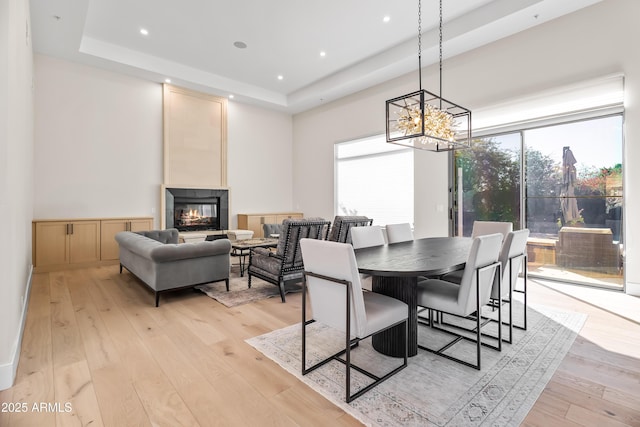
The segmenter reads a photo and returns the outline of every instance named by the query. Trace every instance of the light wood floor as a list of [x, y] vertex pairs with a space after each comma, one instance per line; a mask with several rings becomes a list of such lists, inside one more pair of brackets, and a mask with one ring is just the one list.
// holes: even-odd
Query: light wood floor
[[[285, 305], [275, 298], [230, 309], [203, 295], [190, 290], [164, 295], [159, 308], [153, 307], [153, 296], [128, 273], [119, 274], [117, 266], [34, 274], [20, 362], [15, 386], [0, 393], [0, 401], [27, 403], [27, 412], [0, 412], [0, 426], [61, 426], [72, 425], [111, 426], [268, 426], [352, 426], [360, 424], [245, 343], [245, 339], [298, 322], [300, 318], [300, 294], [289, 294]], [[589, 317], [580, 335], [523, 424], [529, 426], [640, 426], [640, 325], [542, 286], [530, 282], [530, 301], [569, 310], [588, 313]], [[624, 302], [640, 310], [640, 299], [629, 297]], [[40, 403], [50, 405], [37, 412]], [[67, 402], [73, 412], [65, 412]]]

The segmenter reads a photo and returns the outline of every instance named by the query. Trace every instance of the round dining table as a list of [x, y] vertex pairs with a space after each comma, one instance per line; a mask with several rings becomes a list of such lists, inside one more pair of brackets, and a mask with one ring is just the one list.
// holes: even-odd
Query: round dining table
[[[372, 283], [372, 291], [393, 297], [407, 303], [409, 308], [408, 345], [408, 356], [415, 356], [418, 350], [417, 329], [417, 285], [419, 277], [437, 277], [450, 272], [464, 268], [473, 240], [466, 237], [438, 237], [417, 239], [410, 241], [357, 249], [355, 253], [359, 272], [373, 276]], [[378, 352], [395, 357], [404, 357], [404, 326], [400, 325], [372, 336], [372, 345]]]

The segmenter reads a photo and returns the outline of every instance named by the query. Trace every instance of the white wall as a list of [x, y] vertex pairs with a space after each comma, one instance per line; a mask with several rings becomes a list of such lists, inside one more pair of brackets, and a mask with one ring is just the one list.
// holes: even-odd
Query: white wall
[[228, 182], [231, 193], [231, 228], [237, 227], [237, 213], [260, 213], [289, 211], [293, 208], [292, 203], [293, 174], [291, 166], [292, 162], [292, 122], [291, 115], [236, 102], [230, 101], [228, 105]]
[[[160, 191], [162, 176], [162, 90], [161, 84], [42, 55], [35, 55], [36, 106], [35, 131], [35, 189], [34, 218], [41, 219], [143, 216], [155, 216], [155, 225], [159, 227]], [[292, 153], [291, 116], [231, 101], [228, 110], [228, 182], [231, 189], [231, 227], [237, 227], [237, 213], [287, 211], [292, 208], [292, 184], [291, 159]]]
[[35, 117], [35, 192], [34, 217], [38, 219], [144, 216], [155, 216], [159, 210], [160, 185], [162, 177], [162, 85], [42, 55], [35, 55], [36, 104]]
[[0, 2], [0, 209], [5, 223], [3, 241], [0, 247], [0, 269], [2, 276], [0, 283], [0, 390], [9, 388], [13, 382], [18, 363], [22, 328], [26, 313], [27, 294], [31, 276], [31, 232], [33, 185], [33, 94], [32, 90], [33, 58], [30, 36], [29, 0], [10, 0]]
[[[606, 0], [593, 6], [445, 61], [443, 79], [443, 96], [471, 110], [540, 91], [619, 72], [625, 73], [625, 163], [632, 166], [640, 157], [640, 146], [636, 143], [640, 138], [640, 56], [636, 54], [640, 30], [635, 18], [640, 14], [640, 3], [635, 0]], [[333, 216], [333, 143], [379, 133], [384, 131], [384, 100], [418, 89], [417, 74], [412, 73], [354, 95], [293, 117], [294, 149], [294, 204], [296, 208], [327, 217]], [[415, 160], [416, 180], [415, 223], [417, 236], [447, 234], [447, 210], [440, 211], [439, 206], [447, 206], [447, 178], [446, 153], [426, 153], [417, 155]], [[631, 220], [640, 210], [640, 191], [635, 183], [640, 182], [640, 170], [628, 166], [625, 170], [626, 247], [626, 278], [628, 291], [640, 293], [640, 262], [634, 262], [640, 255], [635, 243], [640, 237], [640, 227]], [[437, 67], [429, 67], [422, 72], [424, 88], [437, 88]]]

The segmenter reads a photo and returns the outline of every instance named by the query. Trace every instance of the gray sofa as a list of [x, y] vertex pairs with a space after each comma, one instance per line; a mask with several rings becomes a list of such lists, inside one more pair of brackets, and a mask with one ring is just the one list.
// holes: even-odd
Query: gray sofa
[[156, 308], [159, 304], [159, 297], [161, 292], [191, 287], [196, 285], [225, 280], [227, 292], [229, 288], [230, 258], [231, 244], [228, 239], [178, 244], [178, 230], [174, 229], [137, 232], [120, 232], [116, 234], [115, 238], [119, 245], [120, 274], [123, 266], [155, 292]]

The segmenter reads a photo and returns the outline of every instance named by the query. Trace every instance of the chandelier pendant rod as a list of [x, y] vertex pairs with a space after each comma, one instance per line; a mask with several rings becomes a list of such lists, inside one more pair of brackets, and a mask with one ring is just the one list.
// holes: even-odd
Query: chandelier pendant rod
[[439, 5], [439, 85], [440, 109], [442, 109], [442, 69], [443, 53], [442, 55], [443, 50], [442, 46], [443, 42], [443, 30], [442, 32], [443, 24], [442, 0], [440, 0]]
[[418, 3], [418, 60], [419, 86], [419, 90], [422, 91], [422, 76], [421, 55], [421, 32], [422, 34], [421, 25], [421, 0], [419, 0]]

